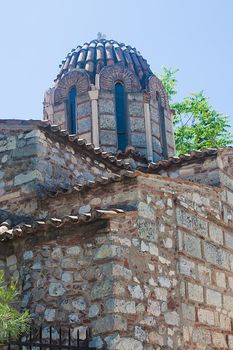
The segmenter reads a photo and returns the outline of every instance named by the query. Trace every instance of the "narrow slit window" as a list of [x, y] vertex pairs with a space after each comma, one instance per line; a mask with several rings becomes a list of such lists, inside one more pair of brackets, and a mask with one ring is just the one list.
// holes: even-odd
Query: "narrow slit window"
[[76, 96], [77, 94], [76, 87], [73, 87], [69, 92], [67, 100], [67, 127], [70, 134], [76, 134], [77, 130], [76, 119]]
[[162, 154], [165, 160], [166, 159], [168, 158], [167, 142], [166, 133], [166, 128], [164, 111], [164, 107], [162, 106], [161, 97], [159, 93], [157, 91], [156, 96], [158, 104], [159, 117], [160, 125], [160, 133], [161, 137], [160, 138], [161, 140]]
[[127, 118], [126, 107], [127, 109], [126, 100], [126, 94], [125, 89], [123, 83], [119, 82], [118, 81], [115, 85], [115, 103], [116, 115], [117, 133], [118, 149], [124, 151], [128, 143], [127, 122]]

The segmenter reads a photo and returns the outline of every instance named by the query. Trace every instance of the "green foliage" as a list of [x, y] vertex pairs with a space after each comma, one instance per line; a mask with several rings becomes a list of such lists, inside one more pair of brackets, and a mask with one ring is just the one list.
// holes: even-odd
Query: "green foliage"
[[157, 76], [159, 77], [160, 81], [161, 80], [164, 87], [168, 95], [168, 96], [169, 101], [171, 101], [173, 96], [176, 95], [177, 91], [176, 88], [177, 84], [176, 73], [180, 70], [178, 69], [172, 70], [172, 68], [171, 67], [167, 68], [163, 66], [162, 69], [162, 74]]
[[4, 342], [7, 338], [10, 332], [12, 338], [17, 338], [21, 334], [28, 330], [29, 324], [29, 320], [30, 320], [28, 311], [21, 313], [15, 309], [14, 304], [18, 295], [18, 293], [15, 281], [12, 281], [7, 287], [4, 281], [4, 276], [2, 270], [0, 273], [0, 342]]
[[163, 67], [162, 74], [159, 76], [167, 92], [171, 108], [174, 112], [174, 128], [177, 154], [188, 153], [194, 150], [200, 150], [206, 148], [214, 148], [225, 147], [231, 144], [233, 140], [232, 134], [229, 131], [229, 117], [222, 113], [218, 113], [209, 103], [209, 99], [205, 96], [203, 91], [195, 93], [191, 93], [180, 102], [172, 102], [177, 92], [176, 89], [177, 84], [176, 73], [179, 71]]

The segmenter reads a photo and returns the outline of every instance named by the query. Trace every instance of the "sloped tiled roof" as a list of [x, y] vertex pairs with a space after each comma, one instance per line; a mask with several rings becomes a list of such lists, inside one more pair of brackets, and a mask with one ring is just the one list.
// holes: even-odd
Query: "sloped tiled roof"
[[[182, 154], [178, 156], [169, 157], [167, 160], [161, 160], [155, 163], [153, 162], [149, 163], [147, 168], [146, 171], [154, 173], [158, 172], [162, 170], [166, 170], [171, 167], [176, 165], [178, 166], [182, 165], [187, 162], [190, 162], [195, 161], [199, 159], [203, 159], [207, 157], [215, 156], [218, 152], [223, 150], [223, 148], [210, 148], [206, 149], [194, 151], [189, 154]], [[141, 169], [137, 169], [140, 170], [146, 170], [143, 168]], [[232, 147], [227, 147], [230, 148]]]
[[129, 171], [125, 170], [127, 171], [123, 171], [119, 174], [112, 174], [112, 176], [108, 178], [108, 177], [101, 176], [97, 178], [93, 181], [87, 181], [83, 183], [77, 184], [69, 188], [64, 188], [60, 187], [53, 191], [47, 192], [48, 197], [55, 197], [59, 195], [60, 194], [69, 194], [74, 193], [81, 192], [98, 187], [99, 186], [106, 186], [107, 184], [124, 181], [122, 180], [135, 177], [137, 176], [137, 172]]
[[100, 147], [96, 147], [91, 143], [89, 143], [84, 139], [79, 138], [78, 135], [70, 135], [67, 130], [61, 130], [58, 125], [53, 125], [45, 123], [44, 125], [40, 125], [42, 129], [57, 138], [58, 142], [61, 141], [65, 144], [69, 144], [76, 151], [81, 152], [79, 151], [88, 152], [89, 156], [93, 156], [101, 162], [106, 163], [107, 161], [108, 166], [112, 166], [116, 169], [123, 169], [130, 170], [131, 168], [130, 164], [126, 162], [122, 159], [118, 159], [115, 155], [114, 157], [111, 153], [106, 152]]
[[100, 219], [108, 219], [117, 215], [125, 212], [120, 209], [114, 209], [110, 210], [93, 210], [89, 212], [78, 215], [69, 215], [62, 218], [52, 218], [42, 221], [35, 221], [31, 224], [27, 224], [23, 223], [13, 227], [12, 228], [10, 220], [5, 221], [0, 224], [0, 242], [8, 241], [17, 237], [23, 237], [21, 236], [31, 235], [39, 231], [45, 231], [49, 229], [56, 228], [60, 228], [72, 224], [83, 224], [93, 222]]
[[142, 84], [145, 78], [153, 74], [148, 63], [142, 56], [140, 52], [128, 45], [114, 41], [116, 40], [97, 39], [76, 47], [76, 48], [71, 50], [62, 62], [60, 66], [60, 71], [55, 81], [61, 79], [66, 72], [75, 68], [78, 69], [85, 69], [89, 74], [92, 82], [94, 82], [95, 74], [100, 72], [103, 67], [118, 63], [128, 68], [137, 75]]

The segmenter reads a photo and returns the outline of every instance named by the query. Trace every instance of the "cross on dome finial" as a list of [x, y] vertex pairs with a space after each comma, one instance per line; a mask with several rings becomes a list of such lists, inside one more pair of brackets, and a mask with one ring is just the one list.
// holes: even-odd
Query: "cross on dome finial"
[[103, 32], [98, 32], [97, 34], [97, 38], [98, 40], [105, 39], [106, 39], [106, 34], [102, 33]]

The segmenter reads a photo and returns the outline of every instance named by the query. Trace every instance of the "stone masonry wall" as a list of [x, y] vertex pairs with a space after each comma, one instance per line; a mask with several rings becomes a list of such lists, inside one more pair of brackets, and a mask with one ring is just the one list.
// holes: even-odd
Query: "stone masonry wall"
[[80, 153], [76, 154], [71, 146], [57, 142], [55, 137], [52, 139], [47, 135], [33, 123], [27, 122], [20, 123], [19, 121], [14, 123], [14, 128], [9, 128], [8, 123], [1, 125], [0, 142], [0, 161], [1, 165], [0, 174], [0, 194], [1, 212], [4, 217], [4, 210], [10, 212], [20, 215], [29, 215], [34, 213], [38, 207], [38, 201], [47, 190], [53, 191], [59, 187], [66, 188], [78, 183], [83, 183], [88, 180], [93, 180], [99, 176], [103, 176], [107, 177], [111, 176], [111, 172], [104, 164]]
[[[153, 175], [139, 175], [127, 183], [123, 184], [119, 193], [119, 183], [105, 185], [105, 191], [95, 189], [92, 194], [92, 207], [124, 206], [127, 213], [106, 221], [87, 225], [58, 229], [38, 236], [42, 237], [30, 247], [30, 239], [25, 243], [13, 240], [14, 248], [3, 249], [7, 253], [7, 270], [16, 273], [16, 256], [19, 263], [19, 270], [23, 277], [26, 273], [29, 284], [24, 288], [23, 300], [31, 301], [32, 314], [54, 325], [56, 335], [57, 323], [62, 322], [77, 327], [91, 326], [93, 335], [92, 344], [100, 349], [105, 346], [111, 350], [200, 349], [233, 349], [232, 309], [233, 301], [233, 220], [232, 201], [233, 191], [230, 187], [222, 189]], [[82, 198], [82, 203], [86, 204], [91, 197], [91, 192], [67, 195], [63, 202], [64, 214]], [[58, 203], [58, 197], [50, 202], [50, 211], [54, 205], [54, 213], [59, 214], [62, 207], [55, 209]]]

